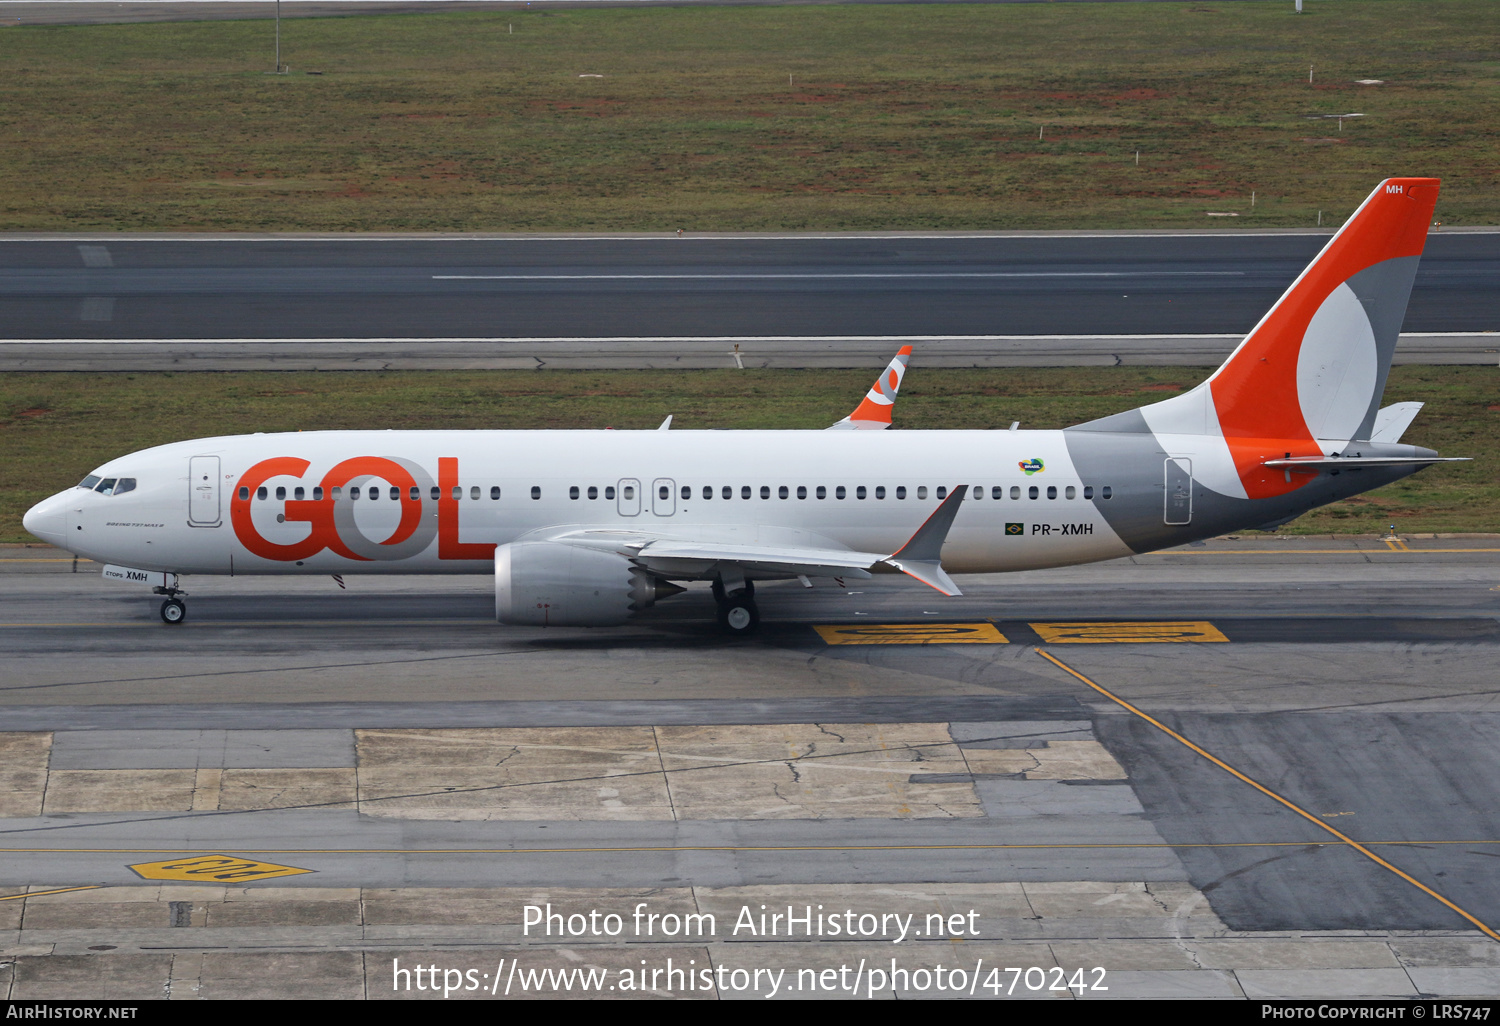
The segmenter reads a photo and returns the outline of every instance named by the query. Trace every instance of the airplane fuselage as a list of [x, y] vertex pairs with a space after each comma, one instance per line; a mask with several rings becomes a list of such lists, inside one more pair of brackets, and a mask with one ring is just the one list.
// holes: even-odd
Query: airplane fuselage
[[[28, 516], [28, 526], [72, 552], [106, 563], [179, 574], [489, 573], [496, 545], [579, 530], [729, 544], [812, 546], [888, 554], [913, 535], [952, 487], [969, 489], [941, 553], [952, 573], [999, 572], [1083, 563], [1159, 548], [1265, 522], [1267, 507], [1212, 487], [1223, 472], [1222, 440], [1173, 437], [1170, 451], [1153, 435], [1067, 431], [826, 432], [822, 431], [331, 431], [208, 438], [156, 447], [110, 461], [90, 476], [134, 484], [116, 495], [79, 487], [59, 493]], [[1298, 511], [1392, 481], [1412, 470], [1383, 468], [1309, 477], [1280, 502]]]

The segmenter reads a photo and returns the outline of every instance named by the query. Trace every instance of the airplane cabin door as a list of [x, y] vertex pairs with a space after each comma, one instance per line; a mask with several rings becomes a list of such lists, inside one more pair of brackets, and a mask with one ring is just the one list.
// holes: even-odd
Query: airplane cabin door
[[652, 508], [655, 515], [661, 517], [668, 517], [675, 514], [675, 483], [672, 479], [660, 478], [654, 481], [652, 487]]
[[220, 504], [220, 461], [218, 456], [195, 456], [190, 458], [189, 475], [189, 526], [200, 527], [216, 527], [221, 525]]
[[1192, 462], [1190, 458], [1168, 458], [1164, 461], [1165, 485], [1164, 512], [1164, 522], [1168, 525], [1185, 525], [1191, 523], [1192, 511]]
[[642, 505], [640, 493], [640, 482], [636, 479], [622, 479], [618, 482], [617, 505], [619, 514], [623, 516], [637, 516], [641, 511]]

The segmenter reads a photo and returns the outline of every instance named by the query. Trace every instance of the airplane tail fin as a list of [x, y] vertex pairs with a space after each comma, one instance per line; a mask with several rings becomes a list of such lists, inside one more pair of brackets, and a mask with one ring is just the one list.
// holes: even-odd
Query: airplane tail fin
[[1439, 190], [1439, 179], [1393, 178], [1382, 181], [1215, 373], [1197, 388], [1168, 400], [1078, 427], [1090, 431], [1149, 430], [1156, 434], [1222, 436], [1248, 498], [1280, 494], [1298, 486], [1289, 475], [1263, 465], [1268, 458], [1323, 456], [1344, 450], [1352, 440], [1370, 441], [1377, 428], [1379, 406]]
[[854, 429], [875, 430], [890, 427], [892, 420], [892, 409], [912, 352], [912, 347], [908, 345], [901, 348], [893, 359], [882, 372], [857, 408], [848, 416], [830, 426], [829, 430], [850, 430]]
[[1346, 441], [1370, 437], [1438, 194], [1438, 179], [1394, 178], [1382, 181], [1208, 382], [1220, 427], [1226, 438], [1267, 438]]

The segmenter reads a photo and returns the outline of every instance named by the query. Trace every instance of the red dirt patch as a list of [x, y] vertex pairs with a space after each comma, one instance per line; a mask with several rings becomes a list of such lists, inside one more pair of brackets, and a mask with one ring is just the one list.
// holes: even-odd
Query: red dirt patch
[[30, 408], [19, 412], [15, 416], [22, 417], [26, 417], [35, 418], [54, 412], [48, 408]]

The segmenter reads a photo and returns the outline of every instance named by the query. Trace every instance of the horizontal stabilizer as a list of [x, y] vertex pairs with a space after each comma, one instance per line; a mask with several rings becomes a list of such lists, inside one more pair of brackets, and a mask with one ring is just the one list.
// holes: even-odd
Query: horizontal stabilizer
[[1337, 457], [1310, 456], [1272, 459], [1264, 462], [1264, 466], [1285, 469], [1307, 468], [1312, 469], [1338, 468], [1343, 469], [1358, 469], [1362, 467], [1399, 466], [1420, 466], [1444, 462], [1469, 461], [1473, 458], [1461, 457]]
[[1423, 407], [1423, 402], [1401, 402], [1381, 409], [1377, 412], [1369, 441], [1387, 444], [1398, 443], [1402, 435]]

